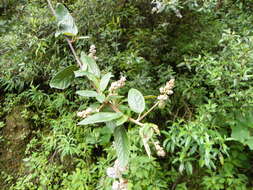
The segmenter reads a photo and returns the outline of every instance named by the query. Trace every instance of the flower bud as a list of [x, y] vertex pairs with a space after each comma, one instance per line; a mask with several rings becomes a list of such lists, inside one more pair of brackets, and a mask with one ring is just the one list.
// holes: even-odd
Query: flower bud
[[158, 152], [157, 150], [157, 155], [161, 157], [165, 157], [166, 155], [165, 151], [163, 150], [159, 150]]
[[164, 94], [160, 95], [156, 98], [159, 100], [163, 100], [161, 101], [166, 100], [168, 99], [168, 95]]

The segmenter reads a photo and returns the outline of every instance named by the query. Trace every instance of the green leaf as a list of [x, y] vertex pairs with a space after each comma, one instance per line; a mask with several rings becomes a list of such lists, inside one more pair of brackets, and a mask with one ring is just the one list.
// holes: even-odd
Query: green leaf
[[70, 86], [71, 83], [74, 79], [74, 71], [76, 71], [78, 69], [77, 66], [70, 66], [68, 67], [67, 67], [60, 71], [51, 79], [50, 84], [49, 84], [51, 88], [64, 89]]
[[108, 74], [105, 74], [102, 78], [100, 82], [100, 90], [103, 91], [107, 88], [109, 82], [111, 77], [114, 76], [110, 73], [106, 73]]
[[76, 36], [78, 32], [78, 30], [73, 18], [66, 7], [62, 4], [60, 3], [58, 3], [55, 10], [56, 14], [58, 30], [55, 35], [56, 37], [62, 34], [69, 36]]
[[236, 140], [241, 142], [244, 143], [246, 139], [247, 139], [251, 136], [250, 135], [248, 128], [239, 126], [233, 126], [232, 128], [232, 132], [231, 137]]
[[105, 99], [106, 98], [104, 94], [97, 94], [96, 99], [101, 103], [103, 103]]
[[251, 150], [253, 150], [253, 137], [248, 138], [250, 139], [246, 139], [248, 140], [244, 143], [248, 145]]
[[185, 168], [184, 169], [184, 165], [185, 164], [181, 163], [180, 162], [179, 171], [181, 174], [183, 172]]
[[76, 91], [76, 95], [77, 94], [81, 96], [88, 97], [94, 97], [98, 96], [98, 93], [94, 91], [86, 90], [79, 90], [81, 91]]
[[126, 115], [122, 115], [122, 116], [114, 121], [117, 127], [118, 126], [119, 126], [123, 124], [127, 121], [128, 121], [128, 116]]
[[147, 154], [149, 157], [150, 159], [151, 155], [151, 151], [148, 142], [149, 144], [149, 140], [153, 137], [154, 131], [152, 128], [153, 127], [149, 124], [143, 124], [145, 125], [141, 128], [140, 128], [139, 132], [141, 139], [142, 137], [143, 144]]
[[115, 95], [111, 95], [108, 97], [108, 101], [112, 100], [121, 99], [125, 97], [123, 96]]
[[106, 122], [106, 127], [108, 128], [113, 132], [115, 128], [121, 125], [127, 121], [128, 120], [128, 116], [124, 115], [121, 116], [121, 117], [112, 121]]
[[100, 70], [95, 61], [92, 57], [90, 57], [83, 52], [81, 54], [81, 60], [83, 64], [87, 65], [88, 72], [92, 73], [93, 74], [97, 77], [100, 77]]
[[121, 166], [124, 167], [128, 164], [129, 158], [129, 154], [130, 152], [129, 147], [129, 143], [127, 134], [125, 128], [124, 129], [121, 125], [120, 127], [116, 127], [114, 130], [114, 134], [115, 146], [117, 154], [118, 159]]
[[103, 122], [107, 122], [118, 118], [122, 116], [122, 113], [105, 112], [99, 112], [101, 113], [96, 113], [90, 116], [89, 116], [77, 124], [80, 125], [85, 125], [99, 123]]
[[129, 106], [131, 109], [133, 111], [137, 113], [142, 113], [144, 111], [145, 107], [145, 101], [143, 96], [142, 93], [137, 90], [132, 88], [132, 89], [129, 90], [128, 95], [128, 102]]
[[93, 74], [89, 72], [80, 70], [78, 70], [74, 72], [75, 77], [79, 77], [86, 76], [89, 80], [93, 82], [98, 89], [99, 87], [99, 81], [97, 77]]
[[88, 67], [88, 65], [85, 58], [87, 55], [83, 52], [81, 52], [81, 59], [80, 57], [82, 64], [82, 71], [87, 71]]
[[191, 163], [190, 162], [186, 162], [186, 165], [185, 166], [187, 174], [191, 175], [193, 172], [193, 168]]
[[115, 122], [113, 121], [108, 121], [110, 122], [106, 122], [106, 127], [112, 132], [114, 132], [114, 129], [117, 127]]

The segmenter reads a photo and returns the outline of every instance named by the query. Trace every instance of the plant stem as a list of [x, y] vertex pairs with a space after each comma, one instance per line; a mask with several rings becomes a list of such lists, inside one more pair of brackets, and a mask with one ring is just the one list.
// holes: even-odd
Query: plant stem
[[[130, 117], [129, 116], [128, 120], [140, 126], [144, 126], [144, 124]], [[109, 106], [116, 112], [121, 112], [118, 108], [113, 105], [114, 104], [109, 103]]]
[[72, 45], [71, 41], [67, 38], [66, 37], [66, 41], [67, 41], [70, 48], [78, 64], [81, 69], [82, 65], [82, 64], [78, 57], [74, 48]]
[[53, 15], [56, 17], [56, 13], [54, 9], [50, 0], [47, 0], [49, 7]]
[[130, 117], [128, 118], [129, 120], [130, 121], [140, 126], [144, 126], [144, 124], [140, 122], [139, 121], [134, 119]]
[[[81, 68], [82, 66], [82, 64], [78, 57], [74, 48], [71, 42], [71, 40], [66, 37], [65, 38], [66, 40], [72, 52], [72, 53], [74, 56], [77, 62], [79, 67]], [[54, 9], [50, 0], [47, 0], [48, 4], [49, 7], [53, 15], [56, 17], [56, 13]]]
[[159, 101], [157, 102], [145, 113], [137, 120], [140, 121], [150, 113], [159, 103]]

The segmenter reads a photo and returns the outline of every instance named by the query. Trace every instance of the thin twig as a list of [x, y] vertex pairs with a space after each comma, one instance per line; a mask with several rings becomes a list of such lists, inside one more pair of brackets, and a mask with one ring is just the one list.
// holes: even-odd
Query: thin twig
[[144, 126], [144, 124], [130, 117], [128, 118], [129, 120], [130, 121], [140, 126]]
[[[77, 62], [79, 67], [81, 68], [82, 66], [82, 64], [76, 53], [76, 52], [72, 44], [71, 40], [66, 37], [65, 38], [75, 58]], [[54, 9], [50, 0], [47, 0], [48, 4], [49, 7], [53, 15], [56, 17], [56, 13]]]
[[47, 0], [49, 7], [53, 15], [56, 17], [56, 13], [54, 9], [50, 0]]
[[67, 37], [66, 40], [67, 41], [70, 48], [78, 64], [81, 69], [82, 65], [82, 64], [77, 55], [74, 48], [73, 47], [71, 42]]
[[144, 114], [137, 120], [140, 121], [150, 113], [159, 103], [159, 101], [157, 102]]

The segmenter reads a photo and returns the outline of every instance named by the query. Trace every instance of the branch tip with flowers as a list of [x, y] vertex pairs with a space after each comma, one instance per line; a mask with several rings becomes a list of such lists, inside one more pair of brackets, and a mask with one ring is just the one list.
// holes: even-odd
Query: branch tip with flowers
[[[157, 96], [157, 99], [153, 106], [145, 112], [146, 108], [145, 99], [141, 92], [133, 88], [129, 90], [127, 97], [128, 105], [125, 105], [123, 100], [125, 97], [119, 95], [120, 90], [124, 87], [127, 81], [126, 76], [121, 76], [120, 80], [112, 82], [109, 86], [110, 81], [113, 76], [111, 73], [104, 73], [102, 74], [96, 62], [98, 59], [96, 55], [96, 48], [94, 44], [90, 46], [88, 55], [84, 52], [82, 52], [80, 58], [77, 55], [70, 38], [80, 38], [76, 36], [78, 32], [74, 20], [66, 8], [61, 4], [56, 4], [56, 10], [53, 9], [51, 2], [47, 0], [50, 8], [53, 14], [57, 19], [58, 35], [63, 35], [66, 39], [71, 50], [76, 60], [78, 66], [70, 66], [57, 73], [50, 82], [50, 86], [54, 88], [63, 89], [67, 88], [76, 77], [86, 77], [90, 82], [92, 84], [93, 90], [80, 90], [75, 93], [81, 96], [95, 99], [98, 104], [86, 108], [85, 110], [77, 112], [78, 117], [83, 118], [77, 125], [93, 125], [99, 123], [105, 123], [107, 127], [111, 129], [114, 136], [114, 146], [117, 154], [117, 158], [114, 163], [113, 167], [108, 168], [106, 172], [108, 176], [114, 179], [112, 186], [112, 189], [117, 190], [126, 190], [127, 188], [128, 181], [121, 176], [129, 169], [130, 147], [126, 129], [124, 128], [123, 123], [130, 122], [140, 127], [139, 132], [141, 138], [145, 149], [148, 156], [151, 157], [151, 150], [149, 144], [152, 143], [158, 156], [163, 157], [167, 155], [157, 139], [160, 134], [160, 131], [158, 126], [152, 123], [143, 123], [144, 118], [157, 107], [161, 107], [173, 92], [175, 80], [173, 79], [167, 82], [165, 86], [160, 88], [160, 95]], [[130, 111], [136, 113], [136, 119], [128, 115]], [[127, 106], [127, 111], [121, 108], [122, 105]]]

